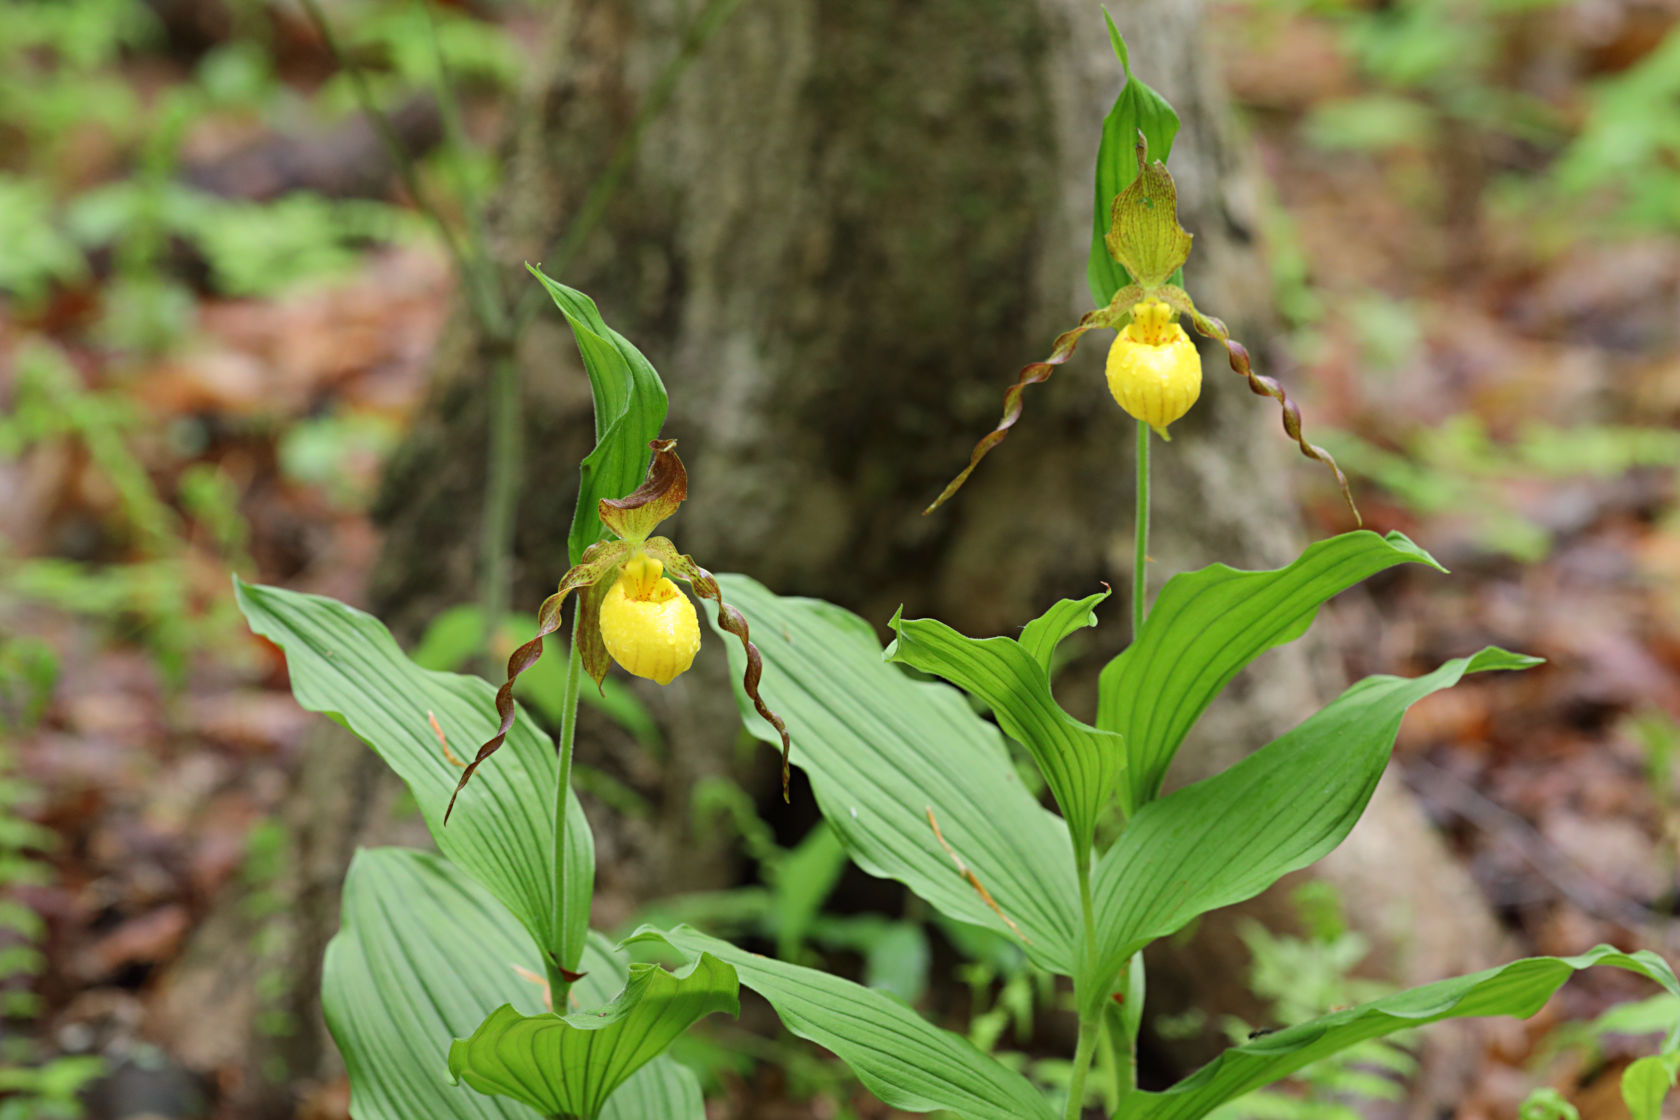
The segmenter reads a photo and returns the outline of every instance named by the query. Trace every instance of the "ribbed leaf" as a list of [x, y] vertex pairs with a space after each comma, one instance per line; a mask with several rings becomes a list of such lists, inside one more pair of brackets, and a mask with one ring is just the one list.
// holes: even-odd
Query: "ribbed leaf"
[[606, 325], [593, 301], [587, 295], [549, 278], [538, 267], [528, 266], [565, 316], [577, 342], [591, 385], [594, 403], [596, 446], [581, 463], [578, 500], [568, 540], [571, 565], [578, 563], [585, 548], [607, 535], [597, 513], [599, 500], [624, 498], [642, 483], [650, 462], [649, 442], [659, 434], [667, 413], [667, 396], [659, 376], [650, 363], [627, 339]]
[[[1023, 788], [997, 730], [974, 714], [960, 693], [945, 684], [915, 681], [882, 659], [881, 647], [864, 619], [819, 600], [777, 597], [747, 576], [719, 576], [725, 595], [747, 617], [763, 648], [764, 671], [760, 689], [768, 704], [783, 715], [794, 739], [793, 762], [807, 773], [824, 816], [863, 870], [906, 883], [916, 894], [952, 917], [1020, 938], [1027, 955], [1049, 970], [1069, 973], [1078, 912], [1071, 848], [1065, 827]], [[744, 662], [737, 643], [728, 642], [743, 719], [753, 735], [780, 747], [775, 730], [759, 718], [738, 682]], [[996, 903], [995, 911], [962, 871], [966, 867]], [[929, 819], [930, 811], [951, 851], [942, 846]]]
[[567, 815], [568, 865], [581, 871], [570, 878], [558, 900], [551, 836], [558, 767], [554, 746], [521, 711], [503, 749], [464, 792], [448, 827], [441, 822], [460, 771], [449, 762], [430, 723], [434, 717], [456, 754], [467, 754], [495, 730], [494, 689], [478, 678], [421, 669], [408, 660], [378, 619], [334, 600], [235, 580], [237, 599], [251, 628], [285, 650], [294, 696], [302, 707], [331, 716], [366, 742], [407, 783], [440, 850], [490, 891], [564, 967], [575, 968], [586, 937], [594, 864], [592, 835], [574, 794]]
[[1385, 767], [1403, 715], [1412, 702], [1456, 683], [1466, 672], [1527, 668], [1538, 660], [1490, 647], [1469, 658], [1457, 659], [1418, 679], [1376, 676], [1363, 679], [1302, 724], [1221, 773], [1145, 805], [1098, 864], [1094, 890], [1104, 974], [1114, 974], [1126, 958], [1152, 940], [1174, 932], [1201, 913], [1254, 896], [1288, 872], [1306, 866], [1334, 849], [1357, 822]]
[[1398, 532], [1384, 537], [1362, 530], [1315, 543], [1285, 569], [1243, 572], [1220, 564], [1172, 577], [1163, 589], [1147, 619], [1140, 638], [1105, 667], [1100, 677], [1097, 726], [1123, 735], [1130, 762], [1129, 784], [1138, 805], [1156, 795], [1180, 743], [1210, 702], [1239, 671], [1262, 652], [1302, 636], [1324, 601], [1375, 573], [1406, 562], [1440, 567], [1429, 555]]
[[610, 1095], [635, 1072], [661, 1054], [675, 1038], [700, 1019], [715, 1012], [739, 1013], [735, 970], [710, 954], [703, 954], [687, 968], [674, 974], [650, 963], [631, 964], [626, 989], [611, 1003], [595, 1009], [564, 1014], [525, 1014], [506, 1004], [491, 1014], [469, 1038], [455, 1041], [449, 1052], [450, 1074], [481, 1092], [510, 1096], [548, 1115], [595, 1120]]
[[1079, 629], [1095, 627], [1098, 623], [1093, 609], [1110, 596], [1110, 588], [1076, 600], [1062, 599], [1043, 615], [1023, 626], [1018, 642], [1040, 666], [1047, 676], [1052, 673], [1054, 653], [1061, 642]]
[[1136, 177], [1138, 171], [1135, 149], [1137, 134], [1143, 132], [1150, 161], [1167, 161], [1180, 121], [1171, 106], [1162, 97], [1132, 74], [1126, 45], [1105, 9], [1104, 16], [1114, 53], [1121, 63], [1127, 81], [1103, 123], [1095, 176], [1094, 230], [1088, 265], [1088, 279], [1094, 304], [1101, 309], [1132, 279], [1110, 253], [1104, 240], [1109, 231], [1114, 200]]
[[[449, 1083], [447, 1056], [451, 1039], [475, 1028], [489, 1009], [504, 1003], [533, 1014], [543, 1011], [542, 986], [518, 975], [517, 968], [540, 974], [542, 961], [518, 924], [483, 888], [441, 858], [409, 849], [362, 850], [354, 859], [345, 886], [341, 929], [327, 948], [323, 978], [323, 1010], [351, 1077], [352, 1115], [361, 1120], [531, 1120], [535, 1114], [516, 1102], [486, 1096]], [[647, 1066], [614, 1094], [602, 1120], [642, 1120], [655, 1116], [683, 1120], [705, 1120], [698, 1082], [688, 1070], [665, 1057]], [[591, 937], [580, 963], [587, 975], [573, 986], [574, 997], [587, 1007], [606, 1002], [625, 982], [625, 964], [600, 937]]]
[[[1543, 957], [1523, 959], [1504, 966], [1419, 987], [1268, 1034], [1227, 1051], [1186, 1080], [1164, 1092], [1145, 1092], [1132, 1097], [1126, 1114], [1129, 1120], [1197, 1120], [1222, 1104], [1278, 1080], [1316, 1060], [1374, 1038], [1449, 1018], [1496, 1015], [1527, 1017], [1535, 1013], [1574, 972], [1596, 965], [1622, 968], [1644, 976], [1680, 995], [1680, 986], [1667, 963], [1649, 950], [1627, 955], [1606, 945], [1571, 958]], [[1650, 1095], [1658, 1088], [1642, 1075], [1635, 1089], [1645, 1095], [1644, 1107], [1654, 1107]], [[1672, 1040], [1664, 1050], [1673, 1051]]]
[[898, 636], [886, 656], [948, 680], [988, 706], [1005, 732], [1028, 750], [1047, 782], [1068, 824], [1076, 850], [1091, 848], [1096, 820], [1125, 776], [1126, 757], [1121, 736], [1080, 722], [1063, 710], [1053, 697], [1046, 668], [1020, 642], [1005, 636], [974, 640], [933, 619], [906, 620], [895, 614], [892, 624]]
[[895, 997], [820, 971], [754, 955], [682, 925], [668, 932], [644, 927], [630, 941], [660, 941], [691, 957], [701, 953], [711, 953], [734, 966], [743, 984], [765, 996], [790, 1032], [835, 1052], [879, 1099], [894, 1107], [920, 1112], [946, 1108], [969, 1120], [1051, 1120], [1054, 1114], [1045, 1100], [1026, 1079], [980, 1051], [963, 1037], [931, 1025]]

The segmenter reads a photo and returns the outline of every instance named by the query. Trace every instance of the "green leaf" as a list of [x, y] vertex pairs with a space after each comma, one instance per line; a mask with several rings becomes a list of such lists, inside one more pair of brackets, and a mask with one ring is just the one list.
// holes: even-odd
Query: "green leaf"
[[[858, 865], [872, 874], [899, 880], [945, 914], [1019, 940], [1030, 957], [1047, 969], [1068, 974], [1079, 910], [1067, 828], [1023, 787], [997, 730], [974, 713], [961, 694], [943, 683], [915, 681], [885, 662], [871, 626], [859, 617], [820, 600], [778, 597], [744, 575], [719, 576], [727, 600], [746, 615], [763, 655], [762, 695], [785, 718], [794, 740], [793, 762], [807, 773], [820, 808]], [[777, 732], [758, 717], [739, 683], [743, 665], [738, 643], [728, 642], [743, 719], [750, 733], [779, 748]], [[946, 842], [997, 903], [999, 913], [988, 906], [938, 839], [929, 820], [930, 809]]]
[[1675, 1082], [1677, 1066], [1680, 1066], [1680, 1054], [1666, 1053], [1642, 1057], [1631, 1064], [1624, 1072], [1620, 1088], [1632, 1120], [1661, 1120], [1663, 1103]]
[[[1126, 1115], [1133, 1120], [1197, 1120], [1222, 1104], [1293, 1073], [1312, 1062], [1371, 1039], [1449, 1018], [1497, 1015], [1532, 1016], [1574, 972], [1597, 964], [1624, 969], [1647, 977], [1672, 992], [1680, 992], [1680, 986], [1668, 964], [1649, 950], [1627, 955], [1607, 946], [1600, 946], [1580, 956], [1527, 958], [1496, 968], [1415, 988], [1281, 1030], [1228, 1050], [1198, 1072], [1166, 1091], [1135, 1094]], [[1645, 1075], [1641, 1073], [1639, 1089], [1645, 1091]]]
[[1422, 563], [1443, 571], [1433, 558], [1398, 532], [1383, 536], [1360, 530], [1315, 543], [1287, 568], [1263, 571], [1241, 571], [1219, 564], [1173, 577], [1162, 590], [1145, 623], [1141, 637], [1106, 666], [1100, 675], [1097, 726], [1123, 735], [1130, 762], [1131, 813], [1156, 794], [1183, 739], [1210, 702], [1239, 671], [1262, 652], [1302, 636], [1324, 601], [1375, 573], [1402, 563]]
[[1096, 166], [1093, 235], [1088, 265], [1088, 279], [1095, 307], [1107, 307], [1115, 294], [1133, 280], [1111, 255], [1105, 240], [1110, 229], [1113, 201], [1137, 177], [1136, 138], [1140, 130], [1144, 135], [1150, 160], [1167, 161], [1180, 121], [1171, 106], [1157, 93], [1133, 75], [1124, 41], [1105, 9], [1104, 16], [1113, 49], [1122, 66], [1127, 81], [1104, 121]]
[[683, 925], [669, 932], [643, 927], [629, 941], [663, 942], [687, 956], [710, 953], [734, 966], [742, 983], [767, 998], [791, 1033], [831, 1050], [843, 1060], [875, 1096], [893, 1107], [919, 1112], [948, 1109], [969, 1120], [1051, 1120], [1053, 1114], [1048, 1104], [1026, 1079], [975, 1048], [967, 1039], [929, 1024], [897, 998], [826, 973], [749, 953]]
[[594, 1119], [620, 1084], [667, 1049], [670, 1043], [698, 1020], [715, 1012], [739, 1013], [735, 970], [712, 955], [702, 954], [688, 968], [673, 974], [652, 963], [631, 964], [626, 989], [611, 1003], [595, 1009], [570, 1013], [525, 1015], [509, 1004], [496, 1009], [468, 1039], [457, 1040], [449, 1049], [450, 1074], [481, 1092], [509, 1096], [547, 1115]]
[[591, 382], [595, 414], [596, 447], [581, 462], [578, 501], [568, 539], [570, 563], [576, 565], [589, 545], [607, 536], [596, 509], [601, 498], [619, 499], [633, 492], [645, 478], [651, 457], [649, 442], [658, 436], [667, 414], [667, 394], [655, 369], [629, 341], [606, 325], [591, 298], [544, 275], [540, 268], [527, 265], [568, 320]]
[[440, 850], [508, 907], [542, 948], [566, 968], [575, 968], [586, 937], [594, 867], [593, 837], [574, 794], [567, 813], [568, 865], [583, 872], [568, 879], [557, 899], [552, 837], [558, 764], [552, 744], [521, 711], [503, 748], [463, 793], [449, 826], [441, 821], [460, 771], [447, 760], [430, 721], [434, 717], [458, 756], [471, 757], [472, 748], [495, 732], [494, 689], [478, 678], [421, 669], [408, 660], [378, 619], [329, 598], [236, 581], [236, 598], [252, 630], [285, 650], [294, 696], [303, 708], [329, 715], [367, 743], [407, 783]]
[[1095, 627], [1098, 623], [1093, 609], [1110, 596], [1111, 588], [1103, 590], [1078, 600], [1063, 599], [1043, 615], [1024, 625], [1018, 642], [1040, 666], [1048, 677], [1053, 669], [1053, 658], [1059, 644], [1078, 629]]
[[904, 620], [899, 613], [890, 622], [899, 637], [887, 650], [886, 657], [945, 678], [988, 706], [1005, 732], [1028, 750], [1047, 782], [1066, 819], [1076, 851], [1091, 849], [1097, 818], [1125, 777], [1125, 750], [1120, 736], [1073, 719], [1054, 699], [1045, 667], [1021, 643], [1005, 636], [974, 640], [933, 619]]
[[[353, 1115], [362, 1120], [532, 1120], [532, 1111], [515, 1102], [485, 1096], [450, 1084], [447, 1055], [451, 1039], [472, 1030], [491, 1008], [504, 1003], [536, 1015], [544, 1010], [542, 986], [520, 976], [517, 967], [541, 974], [542, 960], [511, 915], [481, 886], [439, 857], [406, 849], [388, 848], [359, 851], [346, 878], [341, 929], [328, 946], [323, 969], [323, 1011], [350, 1074]], [[704, 1120], [698, 1082], [690, 1071], [667, 1058], [649, 1064], [615, 1093], [603, 1116], [609, 1120], [641, 1120], [653, 1116]], [[625, 982], [624, 961], [598, 936], [591, 937], [580, 963], [587, 974], [573, 986], [574, 996], [586, 1005], [604, 1002]]]
[[1097, 865], [1094, 890], [1104, 974], [1111, 974], [1146, 943], [1175, 931], [1201, 913], [1252, 897], [1285, 874], [1314, 862], [1339, 844], [1360, 817], [1384, 769], [1405, 709], [1424, 696], [1454, 684], [1467, 672], [1530, 667], [1538, 661], [1490, 647], [1471, 657], [1450, 661], [1429, 675], [1414, 679], [1378, 675], [1361, 680], [1302, 724], [1221, 773], [1145, 805]]

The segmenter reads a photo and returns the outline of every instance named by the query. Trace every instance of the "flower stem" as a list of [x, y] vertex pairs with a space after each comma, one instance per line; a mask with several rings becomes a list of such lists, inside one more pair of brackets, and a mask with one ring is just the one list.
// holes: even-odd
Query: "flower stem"
[[1083, 983], [1095, 983], [1098, 953], [1090, 877], [1091, 853], [1087, 850], [1076, 855], [1076, 867], [1082, 912], [1086, 967], [1081, 970], [1082, 982], [1076, 982], [1076, 1001], [1080, 1009], [1080, 1023], [1077, 1047], [1073, 1062], [1066, 1116], [1067, 1120], [1078, 1120], [1082, 1110], [1087, 1075], [1093, 1059], [1096, 1042], [1101, 1031], [1102, 1006], [1088, 992], [1079, 990]]
[[[572, 632], [558, 742], [559, 760], [554, 812], [553, 865], [555, 872], [555, 928], [560, 941], [559, 951], [569, 954], [574, 947], [564, 944], [569, 924], [566, 908], [568, 869], [566, 865], [566, 821], [570, 796], [570, 784], [581, 677], [581, 654], [578, 642], [578, 611], [574, 609]], [[562, 969], [575, 969], [577, 959], [557, 961], [553, 947], [544, 957], [553, 1008], [563, 1015], [567, 1009], [571, 982], [565, 978]]]
[[1132, 603], [1133, 643], [1140, 637], [1147, 611], [1147, 557], [1150, 511], [1150, 429], [1148, 424], [1140, 420], [1137, 424], [1137, 451], [1134, 573]]
[[1100, 1028], [1098, 1022], [1093, 1019], [1082, 1019], [1080, 1027], [1064, 1120], [1080, 1120], [1083, 1109], [1086, 1076], [1092, 1059], [1096, 1038]]

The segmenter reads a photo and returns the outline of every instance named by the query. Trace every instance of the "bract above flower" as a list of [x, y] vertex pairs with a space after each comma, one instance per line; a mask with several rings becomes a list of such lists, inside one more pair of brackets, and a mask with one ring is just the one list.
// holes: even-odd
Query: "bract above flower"
[[650, 442], [654, 454], [644, 483], [627, 497], [599, 501], [600, 520], [618, 539], [595, 542], [560, 580], [558, 590], [539, 607], [537, 635], [510, 655], [505, 683], [497, 690], [495, 704], [501, 721], [498, 730], [463, 770], [445, 815], [446, 824], [458, 796], [477, 768], [500, 748], [515, 719], [514, 681], [541, 657], [545, 637], [560, 628], [566, 597], [579, 593], [574, 627], [582, 668], [599, 686], [614, 661], [628, 672], [666, 685], [689, 668], [701, 644], [696, 608], [666, 573], [688, 583], [696, 596], [717, 602], [717, 626], [740, 639], [748, 659], [742, 682], [758, 713], [776, 728], [783, 744], [782, 779], [784, 801], [789, 795], [791, 741], [783, 721], [763, 701], [758, 691], [763, 657], [751, 639], [745, 617], [723, 601], [716, 579], [666, 538], [649, 535], [680, 506], [687, 493], [687, 473], [675, 450], [676, 440], [657, 439]]

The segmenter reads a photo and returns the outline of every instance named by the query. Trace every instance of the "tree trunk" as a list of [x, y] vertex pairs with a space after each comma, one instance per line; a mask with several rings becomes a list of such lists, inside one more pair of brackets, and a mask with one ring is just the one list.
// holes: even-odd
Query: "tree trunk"
[[[1122, 77], [1094, 7], [1083, 0], [748, 0], [701, 53], [644, 139], [601, 224], [566, 273], [663, 372], [692, 493], [670, 535], [713, 570], [745, 570], [780, 592], [824, 596], [882, 624], [898, 604], [975, 634], [1009, 633], [1057, 599], [1130, 584], [1132, 422], [1110, 403], [1100, 372], [1105, 339], [1094, 338], [1046, 384], [1028, 391], [1024, 419], [952, 503], [929, 518], [919, 514], [997, 418], [1003, 388], [1089, 305], [1085, 279], [1095, 142]], [[508, 144], [508, 182], [492, 221], [502, 259], [540, 261], [561, 236], [677, 43], [694, 4], [669, 0], [579, 0], [556, 13], [549, 57]], [[1288, 493], [1291, 476], [1316, 468], [1293, 456], [1270, 403], [1253, 395], [1210, 351], [1203, 399], [1157, 453], [1153, 578], [1217, 560], [1253, 568], [1287, 563], [1304, 543]], [[1231, 137], [1216, 76], [1200, 43], [1197, 3], [1110, 3], [1135, 69], [1173, 102], [1185, 121], [1172, 157], [1184, 224], [1196, 235], [1188, 286], [1266, 361], [1271, 306], [1257, 249], [1254, 181]], [[483, 484], [486, 365], [464, 321], [439, 357], [435, 396], [391, 466], [379, 512], [388, 538], [372, 596], [376, 608], [409, 636], [442, 606], [471, 599]], [[660, 809], [646, 822], [593, 810], [608, 920], [630, 900], [724, 879], [728, 843], [695, 844], [688, 794], [698, 776], [731, 773], [738, 726], [717, 642], [691, 675], [643, 694], [670, 730], [670, 759], [656, 767], [609, 727], [585, 720], [577, 758], [633, 784]], [[1354, 837], [1319, 868], [1384, 950], [1383, 968], [1402, 980], [1437, 977], [1484, 960], [1496, 939], [1487, 911], [1402, 791], [1386, 783]], [[590, 437], [587, 384], [560, 315], [545, 311], [521, 341], [525, 454], [514, 602], [534, 607], [563, 570], [576, 467]], [[1184, 751], [1179, 777], [1195, 778], [1295, 724], [1342, 683], [1324, 646], [1307, 642], [1263, 659], [1261, 675], [1238, 679]], [[332, 896], [365, 814], [348, 805], [298, 815], [319, 867], [297, 921], [297, 961], [312, 963], [335, 923]], [[1202, 923], [1196, 958], [1163, 954], [1152, 1007], [1189, 994], [1215, 1014], [1244, 993], [1243, 963], [1226, 914]], [[1093, 641], [1058, 691], [1075, 710], [1094, 708], [1094, 670], [1127, 640], [1127, 605], [1117, 592]], [[309, 767], [339, 789], [375, 788], [376, 759], [337, 735], [325, 736]], [[1277, 918], [1276, 891], [1249, 911]], [[768, 785], [767, 763], [742, 779]], [[510, 267], [510, 291], [530, 284]]]

